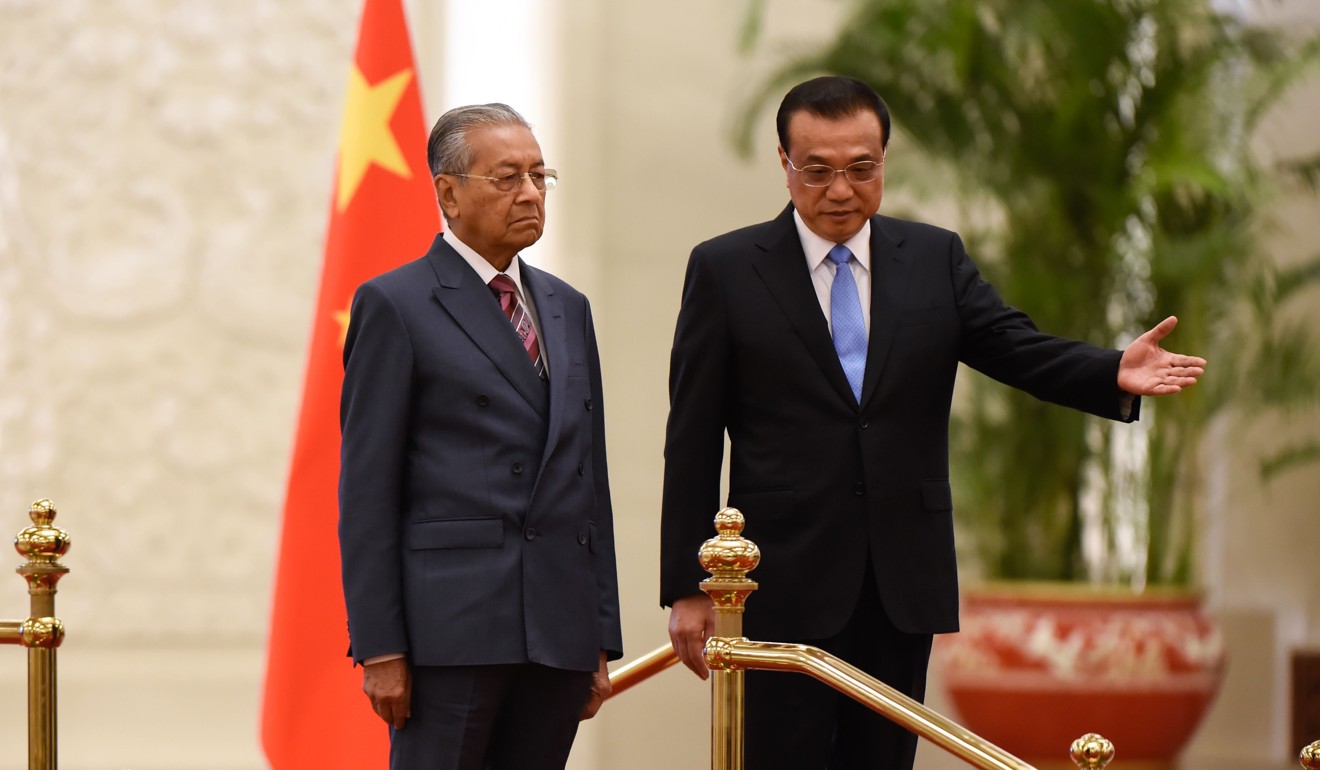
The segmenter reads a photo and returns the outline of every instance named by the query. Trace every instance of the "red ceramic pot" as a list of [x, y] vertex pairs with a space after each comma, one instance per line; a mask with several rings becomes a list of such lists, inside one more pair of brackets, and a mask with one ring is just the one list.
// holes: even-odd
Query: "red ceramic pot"
[[1216, 696], [1223, 678], [1225, 656], [1221, 634], [1202, 609], [1199, 594], [1170, 590], [1150, 590], [1139, 595], [1072, 584], [1006, 584], [980, 587], [963, 593], [962, 632], [938, 638], [936, 652], [944, 683], [964, 726], [1036, 766], [1073, 767], [1066, 757], [1071, 742], [1085, 733], [1100, 733], [1115, 746], [1115, 765], [1126, 769], [1172, 767]]

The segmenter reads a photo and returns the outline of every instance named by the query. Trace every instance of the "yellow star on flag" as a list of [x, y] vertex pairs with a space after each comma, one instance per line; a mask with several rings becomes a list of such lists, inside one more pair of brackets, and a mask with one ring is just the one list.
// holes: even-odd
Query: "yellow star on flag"
[[410, 168], [390, 127], [390, 122], [402, 96], [412, 78], [412, 69], [405, 69], [375, 84], [369, 84], [358, 67], [354, 66], [350, 75], [340, 141], [340, 156], [336, 207], [342, 213], [352, 200], [372, 163], [405, 179], [411, 176]]
[[334, 311], [332, 314], [333, 318], [340, 328], [338, 344], [342, 351], [346, 342], [346, 338], [350, 320], [351, 299], [343, 310]]

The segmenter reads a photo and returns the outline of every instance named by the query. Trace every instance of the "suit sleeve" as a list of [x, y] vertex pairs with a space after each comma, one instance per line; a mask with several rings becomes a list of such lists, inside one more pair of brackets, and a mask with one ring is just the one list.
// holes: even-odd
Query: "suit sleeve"
[[595, 489], [594, 537], [596, 541], [594, 565], [599, 602], [599, 620], [601, 644], [609, 660], [617, 660], [623, 655], [612, 504], [608, 476], [603, 389], [599, 353], [590, 307], [584, 298], [585, 312], [585, 333], [589, 356], [588, 360], [591, 394], [594, 405], [592, 412], [592, 458]]
[[339, 532], [342, 576], [353, 659], [358, 662], [378, 655], [408, 651], [404, 617], [400, 560], [402, 485], [410, 407], [413, 353], [406, 326], [388, 297], [370, 282], [355, 292], [344, 350], [345, 373], [340, 412], [342, 442], [339, 487]]
[[1039, 399], [1069, 407], [1110, 419], [1128, 421], [1136, 419], [1140, 401], [1132, 399], [1129, 415], [1123, 413], [1128, 396], [1117, 386], [1117, 373], [1121, 352], [1043, 333], [1025, 313], [1005, 304], [995, 289], [983, 278], [965, 250], [960, 238], [955, 233], [950, 240], [948, 257], [955, 297], [963, 329], [962, 362], [1003, 383], [1025, 391]]
[[689, 260], [671, 355], [669, 382], [670, 408], [665, 441], [661, 530], [661, 606], [671, 606], [677, 600], [700, 592], [699, 583], [707, 576], [697, 561], [699, 545], [714, 535], [712, 521], [720, 505], [719, 495], [730, 387], [729, 341], [726, 301], [713, 256], [698, 245]]

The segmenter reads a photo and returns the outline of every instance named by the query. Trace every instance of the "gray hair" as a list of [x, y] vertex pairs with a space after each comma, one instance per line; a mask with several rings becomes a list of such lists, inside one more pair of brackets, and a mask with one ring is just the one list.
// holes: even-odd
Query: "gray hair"
[[428, 143], [428, 163], [432, 176], [444, 173], [466, 173], [470, 170], [474, 154], [466, 136], [470, 131], [492, 127], [512, 125], [531, 128], [527, 121], [516, 111], [507, 105], [500, 103], [464, 106], [450, 109], [438, 119], [431, 132]]

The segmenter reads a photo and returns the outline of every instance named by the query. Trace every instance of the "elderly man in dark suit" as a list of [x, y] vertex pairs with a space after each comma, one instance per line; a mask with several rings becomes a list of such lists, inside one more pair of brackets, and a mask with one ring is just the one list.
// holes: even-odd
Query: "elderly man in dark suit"
[[[980, 277], [956, 233], [878, 215], [891, 119], [880, 97], [863, 82], [828, 76], [803, 83], [789, 91], [778, 112], [779, 154], [792, 203], [776, 219], [723, 235], [696, 247], [690, 258], [672, 352], [663, 498], [661, 603], [671, 607], [670, 637], [683, 662], [704, 678], [701, 648], [714, 623], [708, 597], [696, 590], [702, 575], [694, 556], [717, 508], [725, 433], [731, 444], [728, 503], [746, 514], [746, 532], [764, 554], [744, 626], [752, 639], [810, 643], [837, 654], [912, 697], [923, 698], [932, 634], [958, 630], [958, 602], [948, 455], [949, 404], [959, 361], [1042, 399], [1117, 420], [1137, 419], [1139, 396], [1173, 393], [1196, 382], [1205, 360], [1166, 352], [1158, 346], [1177, 321], [1170, 317], [1121, 352], [1045, 335]], [[916, 737], [806, 676], [751, 671], [746, 678], [748, 770], [836, 768], [902, 770], [914, 764]]]
[[352, 658], [364, 666], [363, 690], [390, 729], [392, 770], [548, 770], [564, 767], [580, 718], [591, 717], [609, 691], [606, 660], [621, 657], [618, 596], [597, 345], [587, 298], [559, 279], [522, 261], [519, 252], [537, 241], [543, 231], [545, 193], [556, 182], [525, 119], [503, 104], [452, 109], [438, 120], [429, 139], [428, 160], [447, 227], [423, 257], [362, 284], [354, 297], [344, 355], [339, 529]]

